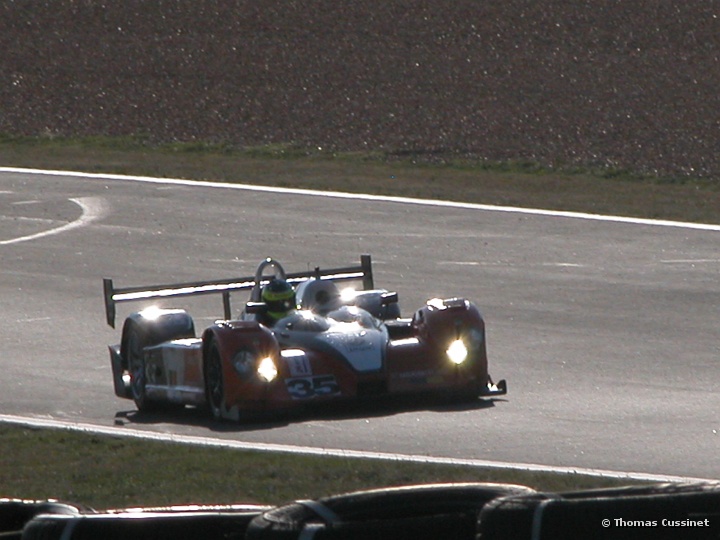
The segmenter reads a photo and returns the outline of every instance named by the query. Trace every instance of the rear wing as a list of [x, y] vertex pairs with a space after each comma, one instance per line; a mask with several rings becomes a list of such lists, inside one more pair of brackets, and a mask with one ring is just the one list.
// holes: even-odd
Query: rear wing
[[[108, 325], [115, 328], [116, 304], [126, 302], [146, 300], [150, 299], [213, 294], [222, 294], [224, 317], [227, 321], [232, 318], [230, 300], [230, 293], [234, 291], [251, 290], [256, 284], [256, 276], [209, 281], [202, 281], [162, 285], [128, 287], [120, 288], [114, 286], [112, 279], [107, 278], [103, 279], [103, 283], [106, 318]], [[355, 266], [327, 269], [321, 269], [317, 267], [313, 270], [294, 273], [287, 273], [285, 277], [289, 283], [296, 284], [313, 278], [340, 281], [362, 280], [364, 290], [374, 289], [370, 255], [361, 255], [360, 264]], [[260, 280], [260, 287], [270, 281], [269, 278]]]

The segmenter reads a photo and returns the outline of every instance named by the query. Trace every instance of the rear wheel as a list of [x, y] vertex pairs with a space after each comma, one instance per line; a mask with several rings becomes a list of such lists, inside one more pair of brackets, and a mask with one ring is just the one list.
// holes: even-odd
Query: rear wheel
[[166, 400], [167, 396], [157, 395], [152, 399], [148, 398], [147, 385], [155, 382], [162, 374], [163, 368], [156, 361], [149, 365], [146, 361], [146, 348], [154, 346], [169, 341], [182, 338], [191, 338], [195, 336], [193, 319], [183, 310], [158, 308], [149, 313], [144, 310], [133, 314], [125, 320], [120, 350], [123, 366], [127, 371], [130, 377], [130, 396], [134, 401], [138, 409], [143, 412], [158, 409], [162, 401]]
[[148, 398], [146, 393], [147, 375], [146, 364], [144, 354], [144, 348], [149, 345], [148, 339], [145, 333], [135, 324], [130, 324], [127, 331], [126, 338], [126, 357], [131, 383], [130, 385], [132, 397], [139, 411], [143, 412], [147, 412], [156, 408], [157, 404]]
[[221, 357], [217, 342], [213, 340], [209, 347], [205, 362], [205, 384], [207, 403], [214, 418], [221, 419], [222, 411], [225, 406], [223, 370]]

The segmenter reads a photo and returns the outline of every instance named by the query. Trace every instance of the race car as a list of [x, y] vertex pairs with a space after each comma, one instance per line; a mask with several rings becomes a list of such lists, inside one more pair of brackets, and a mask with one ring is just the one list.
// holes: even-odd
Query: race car
[[[397, 293], [375, 288], [370, 255], [361, 255], [360, 266], [287, 273], [278, 261], [268, 258], [261, 262], [253, 276], [222, 280], [122, 288], [115, 287], [112, 279], [103, 279], [107, 323], [114, 328], [117, 303], [136, 301], [156, 301], [185, 296], [215, 294], [222, 296], [224, 317], [196, 336], [194, 320], [185, 309], [147, 305], [124, 320], [120, 343], [109, 347], [115, 395], [134, 401], [138, 411], [147, 411], [164, 404], [206, 406], [215, 418], [240, 421], [297, 409], [305, 405], [416, 393], [441, 393], [462, 399], [506, 395], [506, 381], [493, 382], [488, 372], [484, 321], [476, 305], [463, 298], [430, 299], [410, 317], [401, 317]], [[232, 317], [231, 293], [249, 290], [249, 298], [238, 316]], [[284, 311], [276, 305], [283, 294]]]

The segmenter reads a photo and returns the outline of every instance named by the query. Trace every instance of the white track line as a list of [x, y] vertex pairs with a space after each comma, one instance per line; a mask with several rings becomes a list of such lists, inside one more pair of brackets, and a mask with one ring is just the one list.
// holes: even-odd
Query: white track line
[[247, 442], [204, 437], [152, 432], [127, 428], [115, 428], [83, 423], [0, 414], [0, 423], [12, 424], [33, 428], [61, 429], [76, 432], [154, 441], [177, 443], [212, 448], [222, 448], [249, 451], [286, 453], [291, 454], [406, 462], [440, 465], [449, 465], [504, 470], [551, 473], [569, 475], [583, 475], [602, 478], [638, 481], [683, 483], [692, 482], [717, 482], [713, 479], [604, 470], [574, 467], [559, 467], [534, 464], [513, 463], [474, 459], [464, 459], [378, 452], [371, 452], [289, 445]]
[[313, 190], [206, 181], [200, 181], [107, 174], [0, 167], [0, 172], [53, 176], [70, 176], [89, 179], [127, 181], [168, 185], [178, 185], [192, 187], [216, 188], [312, 196], [358, 200], [390, 202], [427, 206], [468, 209], [556, 217], [633, 224], [713, 231], [720, 231], [720, 225], [625, 217], [573, 212], [503, 206], [425, 199]]
[[81, 198], [73, 198], [69, 200], [77, 204], [82, 210], [81, 216], [76, 220], [61, 226], [34, 234], [16, 238], [0, 241], [0, 245], [6, 245], [29, 241], [50, 236], [59, 234], [88, 225], [90, 223], [101, 218], [105, 215], [105, 207], [104, 202], [101, 198], [91, 197], [85, 197]]

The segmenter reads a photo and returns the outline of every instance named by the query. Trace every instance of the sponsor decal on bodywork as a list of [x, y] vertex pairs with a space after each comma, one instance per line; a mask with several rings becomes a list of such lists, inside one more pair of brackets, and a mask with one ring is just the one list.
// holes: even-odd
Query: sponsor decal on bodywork
[[289, 378], [285, 381], [288, 391], [293, 399], [308, 399], [336, 395], [340, 394], [340, 388], [333, 374], [319, 375], [307, 377], [301, 377]]
[[302, 377], [312, 375], [312, 369], [310, 361], [304, 351], [299, 349], [288, 349], [281, 352], [282, 357], [285, 361], [291, 376], [292, 377]]

